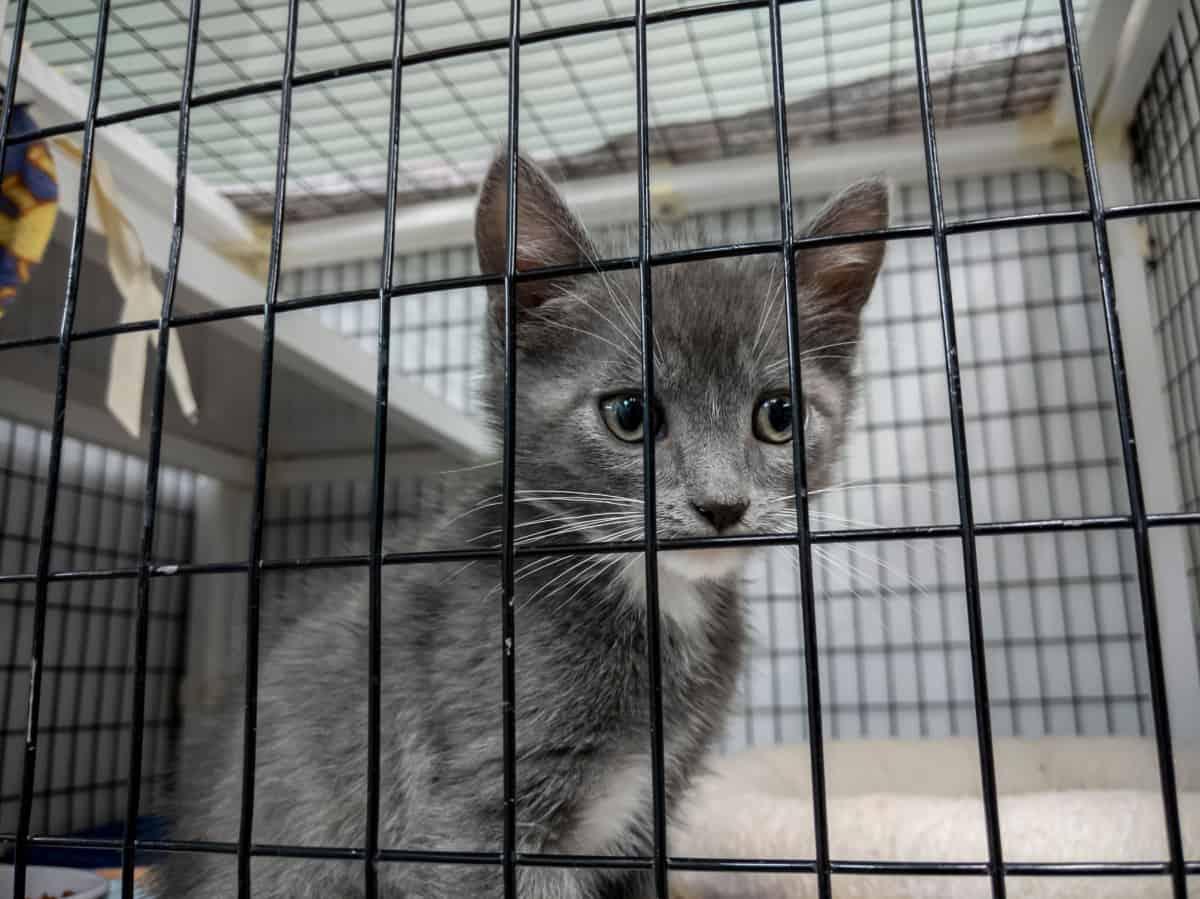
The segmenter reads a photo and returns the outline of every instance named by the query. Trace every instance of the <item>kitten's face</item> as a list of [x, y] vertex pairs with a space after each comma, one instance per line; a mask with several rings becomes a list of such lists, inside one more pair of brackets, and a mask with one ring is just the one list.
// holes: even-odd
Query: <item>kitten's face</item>
[[[652, 270], [657, 414], [650, 417], [641, 406], [639, 281], [635, 272], [612, 272], [522, 284], [519, 291], [516, 431], [521, 496], [576, 517], [577, 530], [557, 535], [559, 539], [640, 539], [643, 508], [643, 440], [655, 439], [658, 535], [667, 539], [794, 530], [792, 440], [804, 439], [810, 489], [827, 484], [842, 445], [854, 390], [852, 370], [860, 330], [859, 315], [882, 258], [882, 243], [867, 243], [805, 251], [798, 256], [797, 290], [805, 407], [795, 419], [804, 422], [803, 435], [793, 434], [788, 382], [785, 293], [780, 258], [767, 256], [657, 266]], [[520, 163], [517, 269], [578, 264], [596, 253], [543, 174], [524, 160]], [[886, 191], [871, 182], [842, 195], [819, 216], [812, 233], [868, 230], [886, 225]], [[477, 228], [482, 270], [503, 270], [503, 223], [505, 160], [498, 160], [481, 198]], [[689, 579], [722, 577], [742, 566], [744, 550], [707, 549], [661, 553], [661, 564]], [[488, 403], [498, 425], [502, 387], [502, 291], [493, 289], [492, 348]]]

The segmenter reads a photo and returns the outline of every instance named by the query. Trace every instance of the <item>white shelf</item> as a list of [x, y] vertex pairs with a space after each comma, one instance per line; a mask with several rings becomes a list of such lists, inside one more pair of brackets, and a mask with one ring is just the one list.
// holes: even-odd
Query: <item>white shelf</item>
[[[324, 327], [308, 312], [277, 314], [269, 449], [271, 465], [289, 480], [301, 479], [310, 462], [329, 476], [336, 473], [335, 458], [356, 469], [353, 460], [370, 454], [373, 443], [375, 360], [352, 342]], [[185, 420], [170, 388], [165, 406], [163, 460], [234, 483], [251, 482], [259, 407], [262, 340], [261, 315], [179, 328], [173, 332], [172, 347], [183, 346], [200, 410], [195, 425]], [[434, 463], [446, 468], [469, 464], [487, 452], [488, 438], [476, 422], [454, 411], [420, 384], [395, 376], [390, 386], [389, 451], [399, 463], [425, 468]], [[71, 436], [134, 452], [145, 452], [150, 400], [149, 377], [144, 397], [143, 437], [131, 437], [104, 406], [112, 338], [98, 338], [73, 343], [66, 429]], [[48, 427], [53, 409], [57, 345], [0, 352], [0, 414]], [[69, 221], [62, 221], [44, 261], [0, 325], [0, 338], [56, 333], [62, 307], [69, 242]], [[77, 307], [76, 332], [109, 325], [117, 320], [118, 294], [103, 263], [103, 240], [89, 233]], [[207, 311], [218, 304], [182, 282], [175, 303], [179, 314]], [[245, 276], [245, 291], [227, 295], [227, 306], [261, 302], [264, 288]]]

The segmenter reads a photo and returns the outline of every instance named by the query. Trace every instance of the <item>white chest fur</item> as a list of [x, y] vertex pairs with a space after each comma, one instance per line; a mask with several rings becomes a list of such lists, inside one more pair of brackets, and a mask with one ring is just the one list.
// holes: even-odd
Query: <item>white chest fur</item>
[[[685, 557], [689, 553], [661, 553], [658, 559], [658, 597], [660, 614], [665, 618], [669, 619], [686, 632], [695, 632], [703, 627], [706, 612], [705, 603], [697, 588], [696, 579], [690, 575]], [[628, 569], [626, 576], [630, 585], [631, 599], [644, 607], [646, 599], [645, 590], [645, 567], [640, 559]]]
[[[649, 754], [631, 753], [606, 762], [585, 791], [564, 847], [569, 852], [599, 854], [613, 851], [627, 834], [639, 814], [647, 814], [651, 802], [652, 779]], [[658, 566], [658, 594], [660, 614], [685, 633], [697, 634], [703, 631], [710, 610], [698, 584], [706, 578], [729, 573], [741, 565], [745, 557], [742, 552], [719, 551], [661, 553]], [[632, 602], [645, 604], [645, 567], [640, 559], [625, 570]]]
[[598, 777], [583, 799], [567, 842], [567, 851], [589, 854], [610, 852], [628, 832], [640, 810], [649, 806], [651, 790], [651, 772], [649, 756], [644, 754], [631, 754], [620, 758]]

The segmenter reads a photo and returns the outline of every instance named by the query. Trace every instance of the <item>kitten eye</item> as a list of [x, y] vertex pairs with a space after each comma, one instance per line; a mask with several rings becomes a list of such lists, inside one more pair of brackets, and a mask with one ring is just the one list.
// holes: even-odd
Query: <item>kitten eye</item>
[[[779, 394], [761, 399], [755, 410], [753, 422], [753, 429], [756, 437], [765, 442], [776, 444], [786, 443], [792, 439], [792, 413], [790, 396], [786, 394]], [[809, 417], [805, 408], [803, 417], [805, 426]]]
[[[637, 442], [642, 440], [644, 432], [644, 410], [641, 395], [633, 393], [611, 395], [601, 400], [600, 409], [604, 422], [615, 437], [626, 442]], [[661, 411], [656, 417], [658, 421], [658, 437], [664, 436], [665, 431], [665, 421]]]

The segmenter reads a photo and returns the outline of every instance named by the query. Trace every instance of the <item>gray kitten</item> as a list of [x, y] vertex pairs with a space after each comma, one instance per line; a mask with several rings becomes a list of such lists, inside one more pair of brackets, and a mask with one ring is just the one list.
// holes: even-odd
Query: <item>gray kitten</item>
[[[649, 700], [642, 556], [521, 557], [515, 597], [518, 835], [521, 852], [648, 855], [651, 851]], [[654, 267], [658, 527], [660, 539], [787, 530], [795, 527], [784, 296], [779, 259], [745, 258]], [[384, 569], [381, 846], [391, 849], [499, 850], [502, 842], [502, 784], [499, 565], [478, 563]], [[529, 282], [519, 286], [516, 534], [522, 543], [641, 538], [642, 448], [650, 417], [641, 410], [637, 276], [628, 271]], [[255, 842], [327, 847], [363, 846], [365, 818], [367, 589], [365, 573], [357, 573], [280, 634], [266, 633], [258, 710]], [[708, 549], [659, 555], [667, 799], [673, 806], [723, 725], [742, 663], [746, 631], [740, 576], [745, 550]], [[883, 242], [809, 248], [798, 256], [798, 296], [806, 399], [805, 436], [811, 486], [826, 484], [844, 439], [863, 309], [884, 256]], [[178, 837], [236, 840], [240, 789], [240, 708], [232, 702], [214, 737], [186, 762]], [[545, 174], [524, 158], [519, 161], [517, 268], [587, 264], [598, 253]], [[381, 894], [389, 899], [476, 899], [502, 895], [499, 866], [387, 862], [380, 865]], [[362, 862], [254, 858], [254, 895], [262, 897], [361, 897]], [[645, 873], [522, 866], [519, 895], [531, 899], [633, 898], [646, 893]], [[167, 863], [165, 893], [171, 899], [228, 899], [236, 894], [232, 855], [174, 854]], [[498, 474], [438, 528], [438, 546], [498, 546], [501, 521]], [[826, 206], [806, 232], [815, 235], [880, 228], [887, 222], [887, 189], [873, 180], [855, 185]], [[506, 158], [494, 162], [479, 199], [475, 232], [482, 271], [502, 271], [505, 257]], [[498, 434], [503, 379], [503, 292], [491, 289], [485, 403]]]

